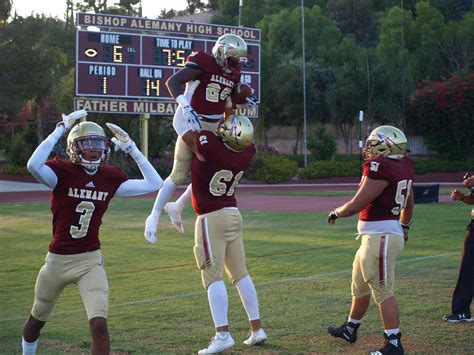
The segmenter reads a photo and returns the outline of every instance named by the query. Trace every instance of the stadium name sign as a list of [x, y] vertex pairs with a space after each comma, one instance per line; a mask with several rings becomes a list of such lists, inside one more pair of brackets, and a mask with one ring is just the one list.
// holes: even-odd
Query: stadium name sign
[[217, 37], [229, 33], [236, 34], [247, 40], [251, 40], [260, 41], [260, 29], [255, 29], [229, 26], [213, 25], [209, 24], [189, 23], [164, 20], [140, 18], [125, 16], [121, 16], [101, 14], [91, 14], [79, 13], [77, 17], [77, 26], [84, 26], [111, 27], [117, 28], [135, 30], [145, 30], [194, 35], [199, 35]]
[[[105, 112], [121, 114], [145, 114], [145, 113], [157, 115], [174, 115], [174, 114], [179, 104], [172, 102], [143, 101], [112, 99], [105, 99], [99, 98], [95, 99], [89, 98], [75, 98], [75, 105], [76, 109], [83, 109], [90, 112]], [[240, 109], [236, 109], [235, 113], [239, 115], [244, 115], [250, 117], [257, 117], [258, 113], [257, 108], [249, 109], [245, 107]]]

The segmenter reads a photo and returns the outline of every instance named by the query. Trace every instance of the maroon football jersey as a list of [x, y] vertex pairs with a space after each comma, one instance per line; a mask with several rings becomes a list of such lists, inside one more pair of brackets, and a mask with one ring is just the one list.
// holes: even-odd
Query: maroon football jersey
[[120, 185], [129, 178], [119, 167], [100, 166], [95, 175], [88, 175], [82, 167], [71, 162], [56, 158], [45, 163], [54, 171], [58, 179], [57, 185], [52, 193], [51, 204], [51, 209], [53, 216], [53, 237], [48, 248], [50, 252], [58, 254], [75, 254], [100, 249], [99, 230], [103, 216], [111, 199]]
[[409, 157], [405, 156], [400, 159], [392, 159], [384, 157], [377, 157], [367, 160], [363, 164], [363, 175], [362, 180], [366, 177], [388, 181], [388, 185], [378, 197], [359, 213], [359, 220], [366, 221], [398, 220], [400, 216], [400, 211], [406, 206], [408, 193], [410, 192], [414, 178], [414, 163]]
[[196, 142], [197, 148], [200, 154], [204, 157], [205, 161], [202, 161], [193, 156], [191, 172], [192, 178], [192, 201], [195, 212], [199, 215], [207, 213], [221, 209], [225, 207], [236, 207], [237, 203], [234, 195], [236, 186], [242, 177], [256, 151], [255, 147], [253, 144], [241, 152], [234, 152], [225, 147], [221, 140], [212, 133], [205, 131], [201, 131]]
[[225, 107], [225, 103], [226, 99], [231, 93], [233, 86], [240, 81], [240, 70], [235, 70], [230, 73], [225, 73], [221, 67], [217, 63], [214, 57], [204, 52], [194, 52], [186, 58], [186, 66], [193, 69], [198, 69], [202, 72], [196, 80], [200, 81], [191, 99], [190, 105], [199, 115], [212, 115], [223, 114]]

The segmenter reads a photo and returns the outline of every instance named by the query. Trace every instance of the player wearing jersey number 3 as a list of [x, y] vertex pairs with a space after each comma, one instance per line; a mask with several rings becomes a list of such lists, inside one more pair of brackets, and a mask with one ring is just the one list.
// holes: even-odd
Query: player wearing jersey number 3
[[[223, 117], [227, 117], [233, 113], [233, 104], [230, 97], [233, 88], [240, 80], [241, 68], [247, 61], [247, 43], [240, 37], [233, 34], [226, 34], [218, 38], [212, 50], [212, 55], [204, 52], [193, 52], [186, 60], [186, 66], [170, 77], [166, 84], [170, 93], [176, 100], [179, 105], [173, 120], [174, 127], [179, 136], [177, 140], [175, 148], [173, 169], [156, 198], [152, 211], [146, 221], [144, 234], [148, 242], [157, 243], [157, 232], [159, 217], [165, 205], [170, 199], [178, 185], [184, 183], [189, 175], [191, 166], [192, 152], [183, 142], [181, 137], [189, 128], [195, 131], [203, 130], [216, 132], [218, 123]], [[256, 106], [256, 98], [252, 96], [247, 99], [247, 106]]]
[[401, 341], [401, 334], [399, 328], [399, 309], [394, 295], [395, 261], [403, 250], [412, 216], [414, 203], [412, 188], [414, 169], [412, 160], [405, 155], [407, 142], [406, 138], [402, 131], [392, 126], [381, 126], [374, 130], [367, 139], [364, 151], [366, 159], [363, 163], [363, 175], [357, 193], [350, 201], [330, 212], [327, 223], [334, 224], [338, 218], [351, 216], [359, 212], [358, 233], [362, 238], [361, 245], [354, 258], [352, 276], [352, 305], [346, 322], [339, 327], [329, 327], [328, 332], [353, 344], [357, 339], [357, 331], [368, 308], [371, 294], [379, 308], [384, 327], [385, 345], [379, 350], [371, 353], [376, 354], [403, 354], [404, 350]]
[[70, 160], [55, 159], [46, 161], [58, 141], [76, 120], [87, 115], [87, 111], [81, 110], [63, 116], [63, 121], [59, 123], [56, 128], [36, 149], [29, 160], [27, 166], [30, 172], [38, 181], [52, 190], [51, 209], [53, 216], [53, 234], [44, 264], [39, 273], [36, 281], [34, 303], [30, 315], [23, 328], [22, 346], [24, 355], [35, 354], [41, 329], [47, 320], [64, 288], [70, 284], [77, 284], [86, 309], [92, 340], [91, 348], [92, 354], [110, 354], [110, 344], [107, 325], [108, 299], [109, 288], [103, 260], [100, 250], [99, 229], [110, 201], [115, 196], [129, 196], [143, 194], [155, 191], [162, 185], [162, 179], [153, 167], [138, 149], [125, 131], [113, 124], [106, 123], [115, 136], [112, 140], [116, 147], [128, 154], [135, 160], [141, 171], [144, 179], [128, 179], [126, 174], [117, 167], [105, 165], [110, 152], [107, 138], [102, 127], [92, 122], [81, 122], [72, 128], [67, 139], [67, 150]]

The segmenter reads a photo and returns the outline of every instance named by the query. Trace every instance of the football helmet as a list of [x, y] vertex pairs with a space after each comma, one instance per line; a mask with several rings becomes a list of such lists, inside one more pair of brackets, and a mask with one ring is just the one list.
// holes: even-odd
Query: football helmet
[[106, 162], [110, 154], [110, 149], [105, 132], [99, 125], [93, 122], [86, 121], [78, 124], [72, 128], [67, 138], [67, 153], [74, 164], [81, 165], [90, 172], [95, 172], [98, 168], [98, 167]]
[[407, 141], [405, 134], [398, 128], [391, 126], [381, 126], [375, 129], [374, 129], [366, 140], [363, 152], [365, 159], [369, 159], [377, 156], [382, 156], [394, 159], [399, 159], [406, 153]]
[[253, 143], [254, 133], [253, 125], [249, 119], [245, 116], [229, 116], [221, 122], [218, 128], [218, 132], [224, 144], [232, 150], [235, 151], [241, 151], [245, 149]]
[[242, 38], [237, 35], [233, 34], [224, 34], [218, 38], [215, 44], [212, 49], [212, 53], [218, 65], [222, 67], [228, 73], [234, 70], [239, 70], [243, 65], [247, 63], [247, 44]]

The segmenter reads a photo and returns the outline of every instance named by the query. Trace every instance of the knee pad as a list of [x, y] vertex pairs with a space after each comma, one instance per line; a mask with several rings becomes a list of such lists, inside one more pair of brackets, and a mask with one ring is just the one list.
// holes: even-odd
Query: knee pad
[[198, 267], [201, 271], [201, 276], [203, 285], [205, 289], [213, 282], [223, 279], [223, 270], [224, 266], [222, 265], [213, 258], [209, 260], [205, 258], [206, 256], [203, 246], [194, 246], [195, 259]]

